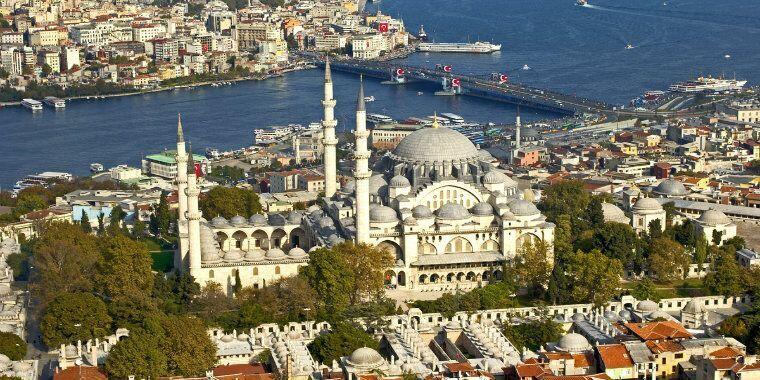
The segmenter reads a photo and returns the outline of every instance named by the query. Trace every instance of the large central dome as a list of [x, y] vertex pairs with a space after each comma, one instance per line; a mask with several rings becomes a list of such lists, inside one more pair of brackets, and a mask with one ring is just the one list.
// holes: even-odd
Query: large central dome
[[423, 128], [412, 133], [401, 140], [395, 149], [392, 154], [394, 158], [401, 161], [422, 163], [427, 162], [435, 162], [469, 160], [477, 159], [482, 155], [471, 141], [464, 135], [452, 129], [444, 127], [438, 128]]

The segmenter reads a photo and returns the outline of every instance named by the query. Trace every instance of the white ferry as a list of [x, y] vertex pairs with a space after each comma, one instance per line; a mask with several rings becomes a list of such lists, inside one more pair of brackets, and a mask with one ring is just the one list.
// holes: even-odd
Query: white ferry
[[90, 171], [94, 173], [99, 173], [104, 171], [104, 167], [102, 164], [98, 163], [91, 163], [90, 166]]
[[21, 105], [33, 111], [34, 112], [43, 110], [42, 109], [42, 103], [36, 100], [27, 98], [22, 100]]
[[465, 122], [464, 118], [456, 114], [450, 113], [442, 113], [439, 115], [449, 120], [454, 123], [461, 124]]
[[368, 121], [376, 125], [379, 124], [388, 123], [392, 123], [393, 119], [390, 117], [385, 115], [377, 114], [368, 114], [367, 117], [367, 121]]
[[73, 174], [62, 172], [44, 172], [39, 174], [30, 175], [19, 181], [17, 181], [13, 188], [12, 196], [17, 196], [20, 191], [27, 188], [36, 186], [45, 187], [57, 182], [73, 180]]
[[745, 80], [715, 78], [709, 77], [699, 77], [693, 80], [677, 83], [669, 87], [669, 91], [678, 92], [690, 93], [699, 92], [712, 92], [735, 91], [739, 91], [746, 85], [747, 81]]
[[65, 101], [62, 99], [56, 97], [50, 96], [43, 98], [43, 103], [44, 103], [49, 106], [53, 107], [57, 109], [65, 108], [66, 106]]
[[492, 53], [501, 50], [502, 44], [490, 44], [492, 43], [478, 41], [474, 43], [420, 43], [418, 47], [418, 51], [429, 52], [437, 52], [460, 53]]

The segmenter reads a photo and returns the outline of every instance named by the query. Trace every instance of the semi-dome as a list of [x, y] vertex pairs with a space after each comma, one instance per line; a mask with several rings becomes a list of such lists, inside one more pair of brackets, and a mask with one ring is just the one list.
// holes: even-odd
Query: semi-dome
[[473, 215], [482, 216], [489, 216], [493, 215], [493, 208], [489, 203], [485, 202], [480, 202], [476, 204], [476, 205], [472, 207], [471, 212]]
[[227, 221], [224, 217], [218, 216], [211, 220], [211, 224], [215, 227], [224, 227], [227, 225]]
[[266, 216], [261, 214], [254, 214], [249, 218], [249, 222], [255, 226], [263, 226], [267, 224], [268, 220]]
[[437, 218], [444, 220], [461, 220], [469, 218], [470, 214], [466, 208], [460, 204], [456, 203], [447, 203], [438, 209], [437, 214]]
[[558, 343], [558, 348], [564, 351], [571, 352], [580, 352], [592, 349], [587, 339], [583, 336], [579, 334], [575, 333], [569, 333], [561, 338]]
[[295, 248], [290, 249], [287, 255], [291, 258], [303, 258], [307, 256], [308, 255], [302, 248], [298, 247], [293, 247]]
[[416, 205], [412, 210], [412, 214], [414, 218], [419, 219], [424, 219], [433, 217], [433, 214], [429, 207], [425, 205]]
[[397, 214], [395, 210], [387, 206], [378, 205], [370, 210], [370, 221], [375, 222], [393, 222], [397, 221]]
[[634, 204], [633, 209], [636, 211], [652, 211], [661, 210], [662, 207], [659, 202], [652, 198], [641, 198]]
[[347, 361], [347, 363], [355, 367], [366, 368], [375, 368], [380, 366], [384, 364], [384, 360], [382, 356], [375, 350], [367, 347], [362, 347], [352, 352]]
[[659, 310], [659, 305], [655, 302], [651, 300], [645, 300], [641, 301], [637, 304], [636, 309], [641, 312], [653, 312]]
[[391, 178], [390, 185], [388, 186], [397, 188], [410, 187], [410, 183], [408, 179], [402, 175], [398, 175]]
[[712, 209], [708, 209], [702, 213], [698, 219], [700, 223], [711, 226], [715, 226], [724, 224], [728, 224], [730, 222], [727, 216], [722, 212], [718, 210]]
[[517, 216], [530, 216], [540, 214], [540, 212], [533, 203], [525, 200], [515, 200], [509, 204], [509, 208], [512, 213]]
[[471, 141], [466, 136], [459, 132], [449, 128], [423, 128], [414, 132], [402, 139], [396, 147], [391, 155], [394, 159], [413, 163], [436, 162], [470, 160], [481, 158], [482, 155]]
[[282, 259], [286, 257], [286, 254], [281, 249], [277, 248], [272, 248], [267, 251], [265, 256], [267, 260], [277, 260]]
[[668, 196], [682, 196], [688, 194], [687, 190], [682, 183], [676, 180], [671, 179], [666, 179], [659, 183], [653, 190], [656, 194]]
[[246, 224], [246, 220], [243, 216], [239, 215], [236, 215], [230, 219], [230, 224], [234, 226], [241, 226]]

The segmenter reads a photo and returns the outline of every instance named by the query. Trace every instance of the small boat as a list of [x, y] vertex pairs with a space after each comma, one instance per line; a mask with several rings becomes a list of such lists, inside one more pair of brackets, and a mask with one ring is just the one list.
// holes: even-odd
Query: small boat
[[577, 0], [576, 3], [576, 5], [580, 6], [584, 6], [588, 4], [588, 1], [586, 0]]
[[420, 91], [418, 92], [417, 93], [418, 96], [422, 96], [424, 93]]
[[98, 163], [91, 163], [90, 166], [90, 171], [94, 173], [99, 173], [103, 171], [104, 170], [104, 166], [102, 164]]
[[634, 49], [634, 46], [631, 44], [627, 44], [625, 48], [627, 50]]
[[363, 99], [367, 102], [373, 102], [375, 101], [375, 97], [373, 96], [368, 96]]
[[531, 70], [531, 67], [526, 64], [522, 67], [522, 70], [527, 71], [527, 70]]
[[729, 54], [727, 54], [725, 55], [724, 56], [725, 59], [730, 59], [731, 57], [731, 55]]

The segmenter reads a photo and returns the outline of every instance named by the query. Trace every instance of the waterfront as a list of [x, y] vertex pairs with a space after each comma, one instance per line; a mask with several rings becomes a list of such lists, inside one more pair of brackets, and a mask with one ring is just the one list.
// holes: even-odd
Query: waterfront
[[[735, 0], [712, 2], [706, 0], [676, 1], [643, 0], [623, 9], [612, 1], [591, 1], [595, 8], [578, 7], [570, 0], [523, 1], [415, 2], [384, 0], [379, 6], [387, 13], [402, 16], [411, 31], [423, 23], [430, 35], [440, 41], [458, 41], [479, 38], [505, 44], [501, 53], [490, 55], [416, 54], [404, 61], [418, 66], [451, 63], [456, 71], [481, 74], [505, 70], [517, 81], [616, 103], [625, 103], [645, 90], [666, 88], [668, 84], [702, 73], [737, 75], [755, 85], [760, 81], [760, 46], [756, 43], [760, 37], [760, 3]], [[182, 112], [187, 135], [197, 147], [237, 148], [251, 144], [253, 129], [275, 124], [310, 123], [321, 118], [322, 72], [317, 70], [307, 70], [260, 82], [244, 82], [231, 86], [207, 87], [109, 99], [71, 101], [65, 111], [46, 110], [35, 115], [19, 106], [0, 109], [0, 166], [0, 184], [7, 187], [20, 177], [42, 170], [60, 170], [85, 175], [90, 162], [102, 162], [106, 167], [122, 163], [137, 165], [141, 153], [148, 154], [172, 145], [176, 112]], [[374, 95], [378, 101], [368, 104], [369, 111], [397, 117], [422, 116], [435, 112], [454, 112], [474, 121], [512, 122], [516, 110], [509, 105], [470, 98], [433, 97], [431, 88], [381, 86], [376, 80], [367, 80], [367, 95]], [[335, 73], [339, 128], [352, 125], [357, 77]], [[553, 115], [522, 110], [524, 119], [545, 118]], [[525, 63], [533, 69], [528, 71], [519, 70]], [[626, 43], [634, 45], [634, 49], [625, 50]]]

